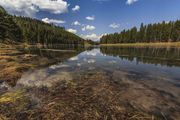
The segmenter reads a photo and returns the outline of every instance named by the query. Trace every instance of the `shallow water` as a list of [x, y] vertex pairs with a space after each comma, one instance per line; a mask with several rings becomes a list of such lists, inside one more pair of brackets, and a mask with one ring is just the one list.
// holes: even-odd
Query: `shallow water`
[[[116, 96], [111, 96], [111, 92], [116, 95], [116, 93], [118, 97], [115, 101], [117, 102], [126, 103], [134, 109], [145, 112], [151, 114], [160, 116], [165, 119], [180, 119], [180, 109], [180, 48], [156, 48], [150, 47], [146, 48], [138, 47], [140, 48], [124, 47], [126, 48], [118, 47], [105, 47], [97, 48], [99, 47], [80, 52], [76, 52], [77, 55], [73, 54], [68, 57], [69, 53], [68, 52], [64, 53], [66, 56], [63, 60], [59, 61], [52, 65], [47, 66], [25, 72], [22, 76], [17, 82], [16, 86], [11, 89], [29, 89], [24, 93], [26, 94], [36, 101], [38, 101], [37, 105], [55, 102], [57, 101], [51, 97], [53, 96], [48, 95], [48, 91], [45, 96], [41, 93], [42, 88], [50, 89], [52, 94], [57, 94], [57, 85], [61, 86], [64, 82], [73, 86], [77, 89], [81, 88], [91, 88], [91, 90], [96, 91], [95, 93], [100, 95], [105, 101], [109, 101], [104, 97], [109, 95], [110, 99]], [[61, 58], [62, 51], [53, 51], [46, 50], [51, 54], [46, 54], [46, 57], [54, 57]], [[85, 84], [93, 75], [94, 82], [101, 81], [101, 83], [92, 84], [95, 82]], [[107, 90], [112, 87], [118, 90], [109, 92]], [[72, 97], [69, 99], [76, 99]], [[50, 101], [46, 103], [45, 100]]]

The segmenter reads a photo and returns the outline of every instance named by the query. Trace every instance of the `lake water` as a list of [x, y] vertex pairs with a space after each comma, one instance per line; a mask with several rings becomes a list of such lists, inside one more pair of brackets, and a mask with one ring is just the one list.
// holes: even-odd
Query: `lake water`
[[[25, 95], [29, 97], [34, 104], [33, 107], [29, 109], [41, 110], [40, 114], [44, 110], [49, 109], [51, 114], [58, 116], [58, 112], [62, 113], [61, 118], [77, 119], [85, 116], [85, 114], [94, 115], [91, 119], [104, 118], [105, 114], [109, 119], [113, 118], [111, 115], [115, 114], [114, 118], [118, 119], [121, 112], [119, 111], [135, 111], [145, 113], [151, 116], [157, 116], [163, 119], [172, 119], [176, 120], [180, 119], [180, 48], [169, 47], [167, 48], [155, 47], [97, 47], [83, 51], [83, 50], [65, 52], [51, 49], [38, 51], [33, 49], [28, 51], [31, 53], [41, 55], [50, 59], [52, 58], [56, 58], [56, 62], [54, 62], [50, 65], [27, 71], [22, 76], [17, 82], [13, 90], [23, 89]], [[56, 103], [61, 103], [57, 108]], [[97, 111], [97, 114], [93, 113]]]

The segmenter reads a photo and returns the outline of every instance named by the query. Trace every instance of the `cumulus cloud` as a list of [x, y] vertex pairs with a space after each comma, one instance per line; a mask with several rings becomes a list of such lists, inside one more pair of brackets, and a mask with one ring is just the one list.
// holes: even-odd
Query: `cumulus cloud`
[[79, 11], [80, 10], [80, 6], [78, 5], [76, 5], [73, 9], [72, 7], [72, 11]]
[[87, 16], [86, 19], [91, 21], [95, 20], [95, 16]]
[[20, 85], [31, 87], [41, 87], [45, 86], [48, 87], [52, 87], [52, 86], [60, 81], [65, 80], [69, 81], [72, 80], [72, 77], [70, 73], [68, 72], [63, 71], [59, 70], [56, 71], [56, 74], [49, 74], [48, 69], [37, 69], [39, 70], [30, 71], [22, 75], [21, 79], [18, 80], [17, 84]]
[[73, 29], [69, 28], [71, 29], [67, 29], [67, 31], [72, 33], [75, 34], [77, 33], [77, 30]]
[[89, 64], [94, 63], [97, 61], [95, 59], [90, 59], [87, 61]]
[[[90, 51], [89, 50], [86, 54], [86, 55], [91, 56], [96, 56], [100, 53], [98, 51], [94, 50]], [[84, 59], [84, 61], [85, 61], [85, 60]]]
[[75, 21], [71, 24], [76, 26], [78, 25], [82, 25], [81, 24], [79, 21]]
[[59, 14], [64, 13], [68, 11], [68, 6], [69, 6], [67, 2], [63, 0], [0, 0], [0, 5], [2, 6], [11, 14], [26, 16], [32, 17], [38, 12], [42, 10], [43, 11], [47, 11], [54, 14]]
[[69, 59], [71, 61], [76, 61], [80, 59], [76, 56]]
[[127, 0], [126, 3], [126, 4], [130, 5], [138, 1], [139, 0]]
[[109, 60], [109, 64], [116, 64], [118, 62], [114, 60], [111, 60], [110, 62]]
[[62, 68], [66, 68], [70, 66], [68, 65], [63, 64], [59, 64], [57, 65], [53, 65], [48, 68], [55, 70], [56, 69]]
[[46, 23], [47, 23], [51, 24], [49, 23], [58, 24], [62, 24], [66, 23], [66, 21], [54, 19], [44, 18], [41, 20]]
[[77, 65], [79, 68], [82, 64], [81, 63], [77, 63]]
[[119, 28], [120, 26], [120, 24], [114, 23], [110, 24], [109, 27], [116, 29], [114, 28]]
[[83, 27], [82, 30], [83, 31], [90, 30], [94, 30], [96, 27], [95, 26], [87, 25]]
[[98, 35], [94, 33], [91, 34], [85, 35], [81, 35], [81, 37], [85, 39], [89, 39], [95, 41], [99, 41], [102, 36], [106, 34]]

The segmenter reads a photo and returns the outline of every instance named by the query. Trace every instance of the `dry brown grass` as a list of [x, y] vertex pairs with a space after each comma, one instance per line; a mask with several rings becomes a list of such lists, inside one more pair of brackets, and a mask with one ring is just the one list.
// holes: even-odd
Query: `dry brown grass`
[[1, 48], [0, 51], [0, 81], [5, 81], [10, 85], [14, 87], [17, 81], [26, 70], [31, 69], [39, 65], [44, 65], [48, 63], [49, 62], [48, 59], [42, 58], [41, 56], [41, 58], [36, 55], [28, 54], [23, 54], [19, 51], [17, 49]]

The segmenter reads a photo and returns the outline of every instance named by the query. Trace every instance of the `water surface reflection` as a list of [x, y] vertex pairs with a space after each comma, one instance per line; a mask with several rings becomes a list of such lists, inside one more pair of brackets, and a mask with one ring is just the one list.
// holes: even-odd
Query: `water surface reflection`
[[140, 62], [141, 62], [149, 64], [161, 65], [170, 66], [179, 66], [180, 64], [180, 48], [172, 47], [101, 47], [101, 52], [108, 55], [116, 57], [120, 57], [121, 59], [125, 59], [131, 61], [136, 60], [138, 64]]

